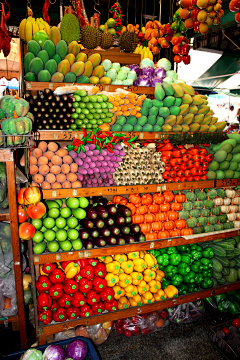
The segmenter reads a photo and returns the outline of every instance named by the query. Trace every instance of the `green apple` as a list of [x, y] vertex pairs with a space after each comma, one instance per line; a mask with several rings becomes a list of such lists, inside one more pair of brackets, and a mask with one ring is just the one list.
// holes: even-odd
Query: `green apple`
[[60, 248], [64, 251], [70, 251], [72, 248], [72, 243], [69, 241], [68, 240], [60, 242]]
[[56, 225], [52, 228], [52, 229], [55, 233], [58, 229]]
[[67, 207], [69, 207], [71, 209], [75, 209], [79, 208], [79, 202], [78, 198], [68, 198], [66, 202]]
[[86, 217], [86, 213], [84, 209], [78, 208], [79, 209], [74, 209], [72, 212], [74, 217], [75, 217], [80, 220], [85, 218]]
[[59, 208], [59, 205], [56, 201], [52, 200], [48, 200], [45, 202], [49, 210], [52, 208]]
[[60, 217], [61, 218], [56, 219], [56, 225], [58, 229], [63, 229], [66, 225], [67, 223], [65, 219]]
[[79, 234], [77, 230], [73, 229], [72, 229], [68, 231], [68, 239], [72, 240], [76, 240], [78, 238]]
[[41, 254], [45, 251], [46, 247], [46, 246], [45, 242], [41, 242], [43, 243], [36, 244], [33, 246], [33, 250], [34, 254]]
[[46, 227], [42, 226], [40, 230], [42, 232], [44, 232], [48, 229]]
[[62, 207], [63, 203], [64, 202], [60, 199], [56, 199], [55, 201], [59, 204], [60, 207]]
[[56, 235], [56, 233], [52, 230], [48, 229], [48, 230], [44, 232], [44, 238], [48, 241], [53, 241], [55, 239]]
[[60, 210], [57, 208], [53, 208], [48, 211], [48, 216], [55, 219], [59, 217], [60, 213]]
[[47, 213], [46, 212], [42, 218], [43, 221], [47, 216]]
[[56, 241], [51, 241], [53, 242], [48, 242], [47, 245], [48, 250], [51, 252], [58, 252], [59, 248], [59, 243]]
[[55, 220], [53, 218], [47, 217], [46, 217], [43, 222], [43, 225], [48, 229], [52, 229], [55, 225]]
[[72, 213], [70, 208], [66, 207], [65, 207], [61, 209], [60, 212], [61, 217], [65, 218], [69, 218], [70, 217]]
[[72, 246], [74, 250], [81, 250], [83, 246], [81, 240], [79, 239], [74, 240], [72, 242]]
[[69, 228], [69, 226], [65, 226], [64, 229], [64, 230], [68, 230]]
[[61, 229], [57, 231], [56, 235], [56, 239], [59, 241], [61, 241], [61, 242], [66, 240], [67, 238], [67, 232], [63, 229]]
[[41, 243], [43, 241], [44, 237], [42, 232], [38, 231], [36, 231], [32, 239], [34, 243]]
[[78, 225], [78, 219], [75, 218], [75, 217], [71, 217], [67, 219], [67, 224], [70, 228], [75, 229]]
[[40, 230], [42, 227], [42, 220], [38, 219], [32, 219], [32, 224], [35, 228], [36, 230]]
[[79, 199], [79, 203], [81, 208], [86, 208], [89, 204], [89, 203], [88, 199], [84, 197], [80, 197]]

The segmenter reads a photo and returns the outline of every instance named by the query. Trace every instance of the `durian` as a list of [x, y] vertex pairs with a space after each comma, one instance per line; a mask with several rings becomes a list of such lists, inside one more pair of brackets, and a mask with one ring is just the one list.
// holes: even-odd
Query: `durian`
[[101, 38], [102, 34], [100, 30], [92, 26], [87, 26], [83, 28], [81, 32], [81, 36], [80, 39], [83, 46], [88, 49], [93, 49], [100, 45], [101, 43]]
[[119, 38], [119, 45], [122, 51], [124, 51], [128, 53], [133, 53], [136, 48], [138, 44], [139, 41], [137, 35], [133, 32], [126, 31], [122, 33]]
[[104, 49], [108, 49], [112, 46], [114, 42], [113, 37], [110, 33], [103, 33], [101, 37], [101, 47]]
[[60, 28], [61, 36], [62, 40], [65, 40], [67, 44], [69, 44], [73, 41], [77, 41], [78, 43], [80, 36], [80, 29], [79, 22], [76, 16], [72, 14], [67, 14], [65, 15], [64, 15], [61, 21]]

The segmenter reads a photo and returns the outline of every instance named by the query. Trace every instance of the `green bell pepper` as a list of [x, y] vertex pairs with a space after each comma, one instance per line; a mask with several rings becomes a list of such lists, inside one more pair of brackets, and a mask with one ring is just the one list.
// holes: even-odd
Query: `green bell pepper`
[[186, 295], [188, 292], [188, 287], [185, 283], [181, 283], [178, 287], [179, 295]]
[[202, 263], [201, 265], [200, 261], [197, 260], [195, 261], [191, 264], [191, 270], [196, 273], [199, 273], [200, 272], [202, 268]]
[[195, 243], [191, 244], [188, 245], [191, 247], [191, 250], [196, 249], [198, 245]]
[[196, 283], [192, 283], [188, 284], [188, 293], [198, 292], [196, 291], [198, 291], [198, 287]]
[[220, 300], [218, 304], [217, 303], [218, 310], [221, 312], [225, 312], [223, 313], [227, 312], [228, 308], [229, 308], [230, 302], [226, 300]]
[[159, 250], [155, 250], [155, 253], [153, 254], [156, 258], [160, 255], [161, 255], [160, 251]]
[[162, 254], [167, 252], [167, 249], [166, 248], [162, 248], [157, 250], [160, 251], [161, 255]]
[[236, 300], [240, 302], [240, 292], [237, 292], [237, 290], [234, 296], [236, 299]]
[[164, 270], [164, 266], [162, 265], [158, 265], [159, 270], [163, 270], [162, 271]]
[[225, 300], [227, 297], [227, 295], [225, 294], [218, 294], [220, 295], [215, 295], [214, 297], [217, 303], [218, 304], [221, 300]]
[[163, 289], [167, 287], [167, 286], [171, 284], [171, 281], [164, 278], [162, 279], [161, 288]]
[[200, 252], [204, 251], [203, 250], [203, 249], [200, 245], [196, 244], [195, 250], [199, 251]]
[[240, 310], [240, 307], [237, 301], [233, 301], [235, 302], [231, 302], [229, 305], [229, 309], [232, 314], [233, 316], [234, 314], [234, 316], [239, 314]]
[[189, 246], [190, 245], [179, 245], [181, 246], [177, 246], [177, 250], [181, 252], [189, 252], [190, 251]]
[[174, 275], [171, 279], [171, 284], [177, 287], [182, 283], [183, 279], [183, 277], [181, 275], [178, 274]]
[[203, 277], [207, 277], [211, 278], [213, 275], [213, 270], [208, 268], [207, 270], [204, 269], [203, 271], [202, 269], [202, 273]]
[[177, 267], [176, 267], [172, 265], [169, 265], [164, 268], [165, 276], [168, 278], [172, 278], [177, 272]]
[[194, 249], [190, 251], [190, 253], [192, 256], [193, 260], [199, 260], [202, 256], [202, 252], [199, 251], [195, 249]]
[[178, 273], [181, 275], [188, 275], [186, 274], [190, 272], [190, 268], [188, 264], [182, 262], [178, 264]]
[[214, 256], [214, 252], [211, 247], [208, 247], [204, 249], [202, 253], [202, 255], [204, 258], [208, 258], [212, 259]]
[[187, 264], [191, 264], [192, 263], [192, 259], [191, 255], [187, 253], [183, 253], [182, 256], [182, 262]]
[[207, 289], [212, 287], [213, 285], [213, 281], [209, 278], [204, 277], [203, 280], [200, 285], [202, 289]]
[[167, 252], [169, 255], [174, 253], [178, 253], [177, 249], [175, 248], [177, 247], [168, 247], [167, 250]]
[[170, 264], [175, 266], [179, 264], [181, 261], [181, 256], [180, 254], [172, 253], [174, 254], [170, 254], [169, 259], [170, 257]]
[[196, 274], [195, 275], [195, 283], [200, 284], [203, 280], [203, 275], [200, 273]]
[[166, 253], [164, 253], [160, 255], [157, 258], [157, 263], [160, 265], [165, 266], [169, 265], [169, 255]]
[[230, 290], [227, 294], [227, 296], [235, 296], [237, 293], [237, 291], [235, 290], [231, 291]]
[[195, 281], [195, 275], [196, 275], [193, 271], [189, 271], [191, 272], [187, 273], [187, 275], [184, 275], [184, 281], [187, 283], [194, 283]]
[[205, 269], [205, 266], [209, 268], [211, 268], [213, 265], [211, 260], [207, 258], [201, 258], [200, 261], [202, 264], [203, 265], [203, 269]]
[[176, 20], [176, 21], [172, 23], [171, 28], [172, 29], [175, 31], [178, 31], [179, 29], [180, 24], [178, 20]]

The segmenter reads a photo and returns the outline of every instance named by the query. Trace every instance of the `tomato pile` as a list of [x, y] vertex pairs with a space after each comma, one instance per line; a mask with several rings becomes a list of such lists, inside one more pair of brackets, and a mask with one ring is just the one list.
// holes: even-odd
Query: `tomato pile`
[[185, 36], [173, 36], [171, 40], [171, 42], [173, 45], [173, 46], [172, 50], [175, 55], [174, 58], [174, 62], [179, 63], [182, 61], [186, 65], [190, 64], [190, 57], [189, 53], [190, 49], [190, 44], [189, 46], [188, 41]]

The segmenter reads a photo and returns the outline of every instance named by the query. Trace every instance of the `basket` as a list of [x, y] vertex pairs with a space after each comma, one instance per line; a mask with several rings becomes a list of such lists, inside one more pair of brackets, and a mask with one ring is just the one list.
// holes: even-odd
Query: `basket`
[[222, 338], [217, 333], [220, 329], [221, 331], [223, 327], [227, 327], [229, 328], [232, 324], [232, 320], [229, 321], [216, 326], [210, 328], [209, 332], [209, 336], [212, 341], [217, 349], [223, 354], [225, 355], [226, 359], [232, 360], [239, 359], [240, 359], [240, 357], [226, 341]]
[[33, 132], [23, 135], [8, 135], [0, 134], [0, 149], [6, 149], [30, 148], [33, 146], [34, 136]]
[[[85, 360], [101, 360], [98, 355], [91, 341], [92, 340], [87, 339], [83, 337], [76, 337], [74, 338], [68, 339], [51, 343], [52, 344], [47, 344], [36, 347], [34, 349], [40, 350], [43, 352], [50, 345], [58, 345], [63, 347], [64, 348], [74, 340], [78, 339], [85, 343], [87, 345], [88, 351]], [[9, 355], [3, 356], [2, 355], [1, 360], [19, 360], [21, 356], [27, 349], [16, 352], [8, 354]]]

